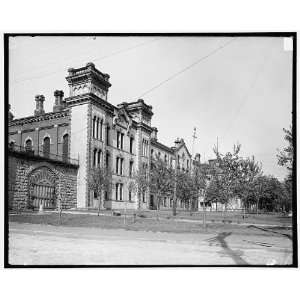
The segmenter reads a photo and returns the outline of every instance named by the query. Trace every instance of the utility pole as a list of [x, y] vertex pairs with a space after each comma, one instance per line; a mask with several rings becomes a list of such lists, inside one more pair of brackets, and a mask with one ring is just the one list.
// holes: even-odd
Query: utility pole
[[195, 139], [197, 138], [196, 133], [196, 127], [194, 127], [193, 134], [192, 139], [193, 137], [192, 148], [192, 159], [194, 156], [194, 149]]

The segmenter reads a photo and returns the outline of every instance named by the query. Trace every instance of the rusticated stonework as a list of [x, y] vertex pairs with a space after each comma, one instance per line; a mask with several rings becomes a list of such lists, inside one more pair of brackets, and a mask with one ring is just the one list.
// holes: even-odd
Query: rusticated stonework
[[76, 208], [77, 188], [77, 168], [71, 167], [66, 165], [47, 162], [28, 158], [30, 157], [23, 158], [10, 152], [8, 165], [9, 169], [8, 185], [9, 187], [9, 209], [22, 210], [34, 207], [33, 199], [35, 194], [34, 187], [40, 188], [44, 189], [45, 199], [53, 199], [54, 206], [50, 207], [56, 210], [60, 199], [63, 209]]

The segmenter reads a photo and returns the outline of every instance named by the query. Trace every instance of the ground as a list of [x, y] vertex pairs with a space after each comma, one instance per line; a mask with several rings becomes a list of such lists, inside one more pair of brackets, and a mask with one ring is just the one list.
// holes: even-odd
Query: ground
[[285, 265], [292, 264], [292, 241], [291, 230], [286, 225], [274, 224], [232, 224], [210, 223], [204, 228], [201, 220], [189, 219], [168, 219], [163, 217], [158, 221], [154, 218], [148, 217], [138, 218], [134, 224], [132, 217], [127, 217], [125, 225], [123, 217], [102, 216], [77, 214], [63, 214], [61, 222], [56, 212], [42, 215], [34, 214], [10, 216], [9, 231], [9, 263], [13, 265], [59, 265], [64, 264], [87, 265], [208, 265]]

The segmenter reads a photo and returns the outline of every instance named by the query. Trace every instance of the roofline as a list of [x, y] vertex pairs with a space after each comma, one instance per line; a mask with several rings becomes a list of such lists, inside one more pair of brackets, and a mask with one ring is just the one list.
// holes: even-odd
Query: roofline
[[[37, 116], [32, 116], [15, 119], [9, 122], [8, 126], [11, 127], [9, 126], [23, 125], [25, 121], [26, 123], [28, 123], [39, 122], [44, 120], [48, 117], [62, 118], [68, 116], [69, 116], [69, 109], [67, 109], [62, 111], [56, 112], [51, 112], [47, 113]], [[32, 122], [29, 122], [30, 120]], [[27, 120], [28, 122], [26, 122]]]
[[172, 154], [174, 154], [174, 151], [169, 147], [161, 143], [154, 139], [151, 139], [151, 144], [155, 145], [159, 147], [163, 150], [167, 151]]

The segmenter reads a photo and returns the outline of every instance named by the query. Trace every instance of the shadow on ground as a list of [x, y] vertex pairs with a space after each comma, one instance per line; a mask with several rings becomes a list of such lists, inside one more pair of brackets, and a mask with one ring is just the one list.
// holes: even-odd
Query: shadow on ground
[[[251, 226], [248, 226], [248, 228], [253, 228], [261, 230], [267, 232], [278, 234], [288, 238], [288, 239], [292, 240], [292, 235], [290, 234], [280, 232], [272, 230], [268, 228], [264, 228], [257, 226], [253, 225], [249, 225]], [[281, 229], [279, 226], [278, 229]]]
[[224, 240], [233, 233], [232, 232], [221, 232], [223, 233], [219, 233], [216, 237], [206, 240], [209, 242], [209, 246], [216, 245], [221, 246], [224, 252], [221, 253], [224, 254], [227, 256], [231, 257], [235, 263], [235, 264], [240, 265], [248, 265], [248, 263], [241, 257], [243, 254], [244, 253], [240, 250], [234, 250], [229, 247], [227, 242]]

